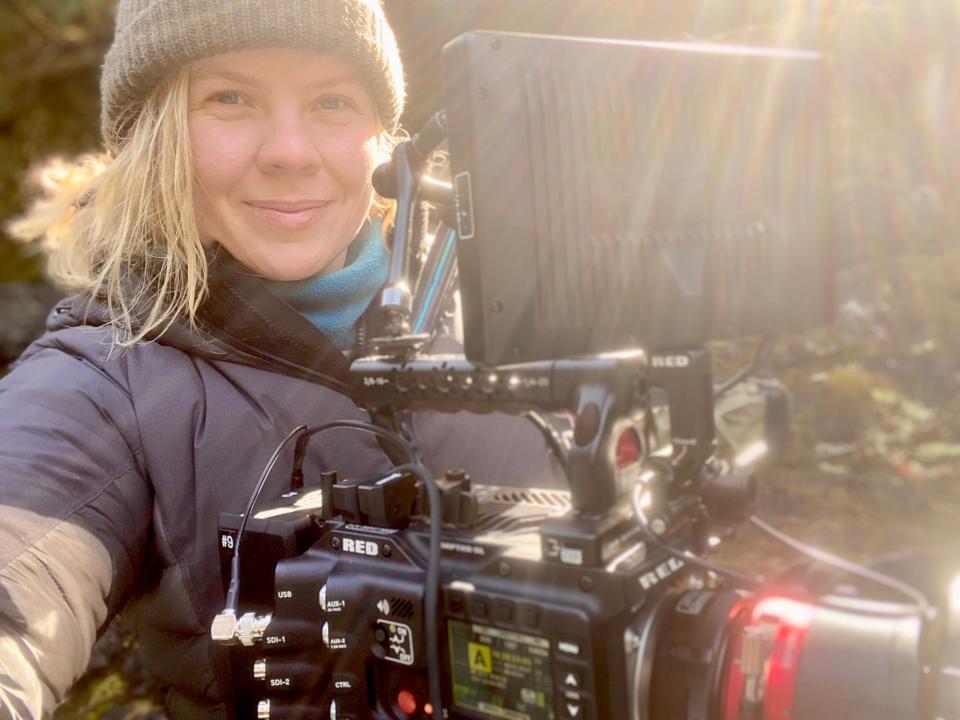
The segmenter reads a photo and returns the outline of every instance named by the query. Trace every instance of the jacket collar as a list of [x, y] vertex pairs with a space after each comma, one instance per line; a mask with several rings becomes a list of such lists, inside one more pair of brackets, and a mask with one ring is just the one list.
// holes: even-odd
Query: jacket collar
[[[346, 391], [349, 360], [330, 340], [302, 315], [268, 290], [265, 283], [220, 247], [208, 255], [208, 294], [198, 310], [196, 327], [192, 329], [186, 321], [178, 320], [162, 332], [147, 339], [207, 359], [237, 362], [317, 382], [342, 392]], [[109, 324], [110, 317], [102, 300], [79, 294], [60, 303], [51, 316], [49, 328], [53, 330], [70, 325], [100, 326]]]
[[213, 255], [209, 264], [207, 298], [199, 310], [198, 321], [210, 334], [230, 347], [252, 354], [295, 374], [304, 372], [317, 373], [345, 382], [349, 365], [346, 356], [306, 318], [270, 291], [262, 280], [221, 249]]

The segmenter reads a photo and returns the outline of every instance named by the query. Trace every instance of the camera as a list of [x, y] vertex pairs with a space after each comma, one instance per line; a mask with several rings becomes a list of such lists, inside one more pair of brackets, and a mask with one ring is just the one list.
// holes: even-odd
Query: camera
[[[374, 420], [294, 428], [267, 463], [245, 512], [222, 514], [218, 539], [228, 603], [211, 628], [213, 639], [230, 645], [240, 717], [344, 719], [462, 718], [466, 720], [749, 720], [960, 718], [960, 579], [937, 609], [914, 587], [882, 573], [812, 553], [885, 588], [877, 600], [761, 584], [702, 556], [747, 518], [757, 487], [751, 459], [719, 459], [712, 405], [716, 394], [707, 341], [801, 327], [828, 319], [832, 302], [832, 259], [825, 194], [829, 159], [823, 140], [823, 64], [816, 53], [759, 48], [562, 38], [472, 31], [444, 48], [444, 110], [397, 150], [373, 178], [379, 193], [398, 199], [390, 276], [382, 297], [382, 333], [367, 340], [372, 352], [352, 363], [350, 393]], [[404, 414], [420, 410], [527, 413], [542, 431], [566, 477], [567, 489], [480, 484], [458, 467], [433, 478], [404, 431]], [[307, 479], [300, 468], [311, 437], [336, 425], [374, 434], [396, 467], [375, 477], [339, 477], [335, 469]], [[428, 354], [444, 304], [459, 286], [464, 356]], [[258, 502], [271, 470], [295, 439], [289, 489], [271, 501]], [[436, 180], [424, 173], [441, 141], [447, 141], [448, 179]], [[772, 394], [767, 415], [781, 418], [783, 400]], [[433, 206], [438, 222], [423, 222], [421, 203]], [[433, 240], [425, 256], [417, 254], [427, 227]], [[549, 418], [559, 413], [569, 418], [569, 433]], [[657, 414], [669, 416], [668, 430], [658, 429]]]

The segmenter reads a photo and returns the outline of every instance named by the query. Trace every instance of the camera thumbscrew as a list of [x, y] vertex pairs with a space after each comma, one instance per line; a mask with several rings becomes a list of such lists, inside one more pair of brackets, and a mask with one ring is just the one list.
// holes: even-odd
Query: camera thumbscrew
[[339, 537], [335, 536], [331, 538], [330, 544], [331, 548], [335, 550], [339, 550], [341, 546], [341, 541]]
[[498, 571], [501, 576], [506, 576], [510, 574], [511, 570], [510, 564], [504, 561], [499, 564]]
[[392, 553], [392, 547], [388, 544], [384, 544], [381, 548], [381, 553], [383, 557], [387, 558], [391, 557]]
[[579, 585], [580, 589], [584, 592], [590, 592], [593, 588], [593, 581], [591, 577], [585, 575], [581, 577], [579, 581]]

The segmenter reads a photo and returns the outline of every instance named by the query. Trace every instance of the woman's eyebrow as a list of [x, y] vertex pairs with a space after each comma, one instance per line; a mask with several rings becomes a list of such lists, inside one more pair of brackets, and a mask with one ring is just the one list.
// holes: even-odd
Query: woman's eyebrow
[[260, 84], [256, 79], [235, 71], [216, 67], [212, 68], [201, 68], [193, 72], [193, 80], [227, 80], [253, 86], [259, 86]]
[[[259, 86], [263, 84], [255, 78], [236, 71], [223, 68], [212, 67], [195, 70], [193, 76], [193, 80], [227, 80], [253, 86]], [[311, 91], [341, 85], [363, 85], [356, 73], [346, 72], [304, 84], [304, 88]]]
[[313, 90], [321, 88], [333, 87], [333, 86], [350, 84], [363, 85], [357, 75], [353, 73], [343, 73], [338, 75], [313, 82], [306, 85], [307, 88]]

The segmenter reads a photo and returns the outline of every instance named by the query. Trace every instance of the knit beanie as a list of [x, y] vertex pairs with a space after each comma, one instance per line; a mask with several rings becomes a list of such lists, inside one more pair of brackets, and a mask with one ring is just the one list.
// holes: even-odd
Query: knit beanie
[[385, 129], [395, 130], [404, 104], [404, 80], [396, 40], [377, 0], [119, 0], [114, 41], [105, 58], [101, 79], [101, 129], [108, 149], [117, 149], [149, 93], [162, 79], [176, 69], [195, 60], [237, 50], [278, 47], [315, 51], [336, 55], [353, 64], [368, 87]]

